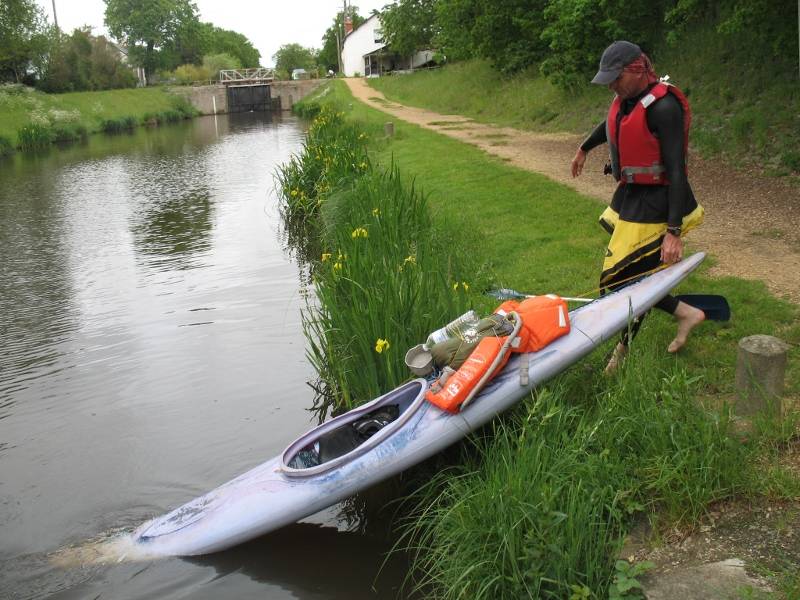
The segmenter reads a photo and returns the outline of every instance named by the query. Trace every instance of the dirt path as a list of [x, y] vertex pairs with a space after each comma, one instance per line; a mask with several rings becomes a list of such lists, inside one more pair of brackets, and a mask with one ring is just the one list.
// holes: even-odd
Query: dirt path
[[[716, 162], [708, 161], [692, 156], [690, 167], [690, 178], [696, 196], [707, 211], [704, 226], [689, 237], [692, 247], [708, 252], [717, 262], [711, 272], [718, 276], [730, 275], [764, 281], [772, 293], [800, 304], [800, 191], [779, 180], [732, 170]], [[394, 117], [474, 145], [521, 168], [537, 172], [573, 188], [581, 193], [604, 202], [610, 199], [615, 186], [612, 178], [601, 174], [607, 154], [600, 149], [590, 153], [582, 177], [573, 179], [568, 168], [582, 137], [569, 134], [543, 134], [477, 123], [460, 115], [445, 115], [388, 101], [380, 92], [369, 87], [364, 79], [347, 78], [346, 82], [357, 99]]]

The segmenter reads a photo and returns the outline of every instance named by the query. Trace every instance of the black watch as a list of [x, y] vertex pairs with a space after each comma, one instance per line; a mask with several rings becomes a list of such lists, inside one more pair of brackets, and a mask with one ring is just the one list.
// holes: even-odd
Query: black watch
[[682, 231], [680, 226], [668, 226], [666, 229], [667, 233], [669, 233], [677, 237], [681, 236]]

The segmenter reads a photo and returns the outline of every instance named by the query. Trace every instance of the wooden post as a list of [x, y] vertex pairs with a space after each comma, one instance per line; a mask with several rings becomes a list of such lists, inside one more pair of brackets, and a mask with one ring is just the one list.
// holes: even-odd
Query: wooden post
[[388, 122], [384, 124], [384, 129], [386, 137], [393, 137], [394, 135], [394, 123], [392, 122]]
[[782, 400], [788, 345], [776, 337], [765, 335], [754, 335], [740, 339], [738, 346], [738, 352], [735, 385], [737, 393], [736, 414], [743, 416], [747, 416], [766, 411], [773, 416], [782, 416]]

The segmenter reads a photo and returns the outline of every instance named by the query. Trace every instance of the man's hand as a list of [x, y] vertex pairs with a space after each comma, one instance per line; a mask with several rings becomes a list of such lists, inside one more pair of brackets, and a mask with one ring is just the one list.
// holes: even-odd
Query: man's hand
[[580, 148], [579, 147], [572, 161], [571, 166], [571, 172], [573, 177], [576, 177], [580, 175], [584, 166], [587, 157], [587, 153]]
[[682, 259], [683, 248], [682, 239], [679, 237], [667, 232], [664, 237], [661, 248], [661, 261], [666, 264], [672, 264], [678, 262]]

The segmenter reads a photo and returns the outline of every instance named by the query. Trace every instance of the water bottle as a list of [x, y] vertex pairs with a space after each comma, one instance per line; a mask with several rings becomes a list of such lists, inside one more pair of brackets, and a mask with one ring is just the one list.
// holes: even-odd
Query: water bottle
[[473, 310], [469, 310], [461, 316], [439, 329], [431, 333], [423, 345], [424, 350], [428, 351], [436, 344], [457, 336], [471, 328], [474, 328], [478, 323], [480, 319], [477, 313]]

